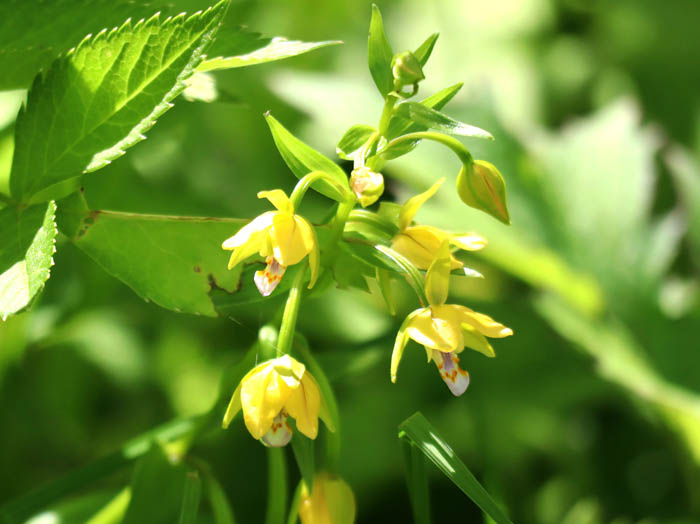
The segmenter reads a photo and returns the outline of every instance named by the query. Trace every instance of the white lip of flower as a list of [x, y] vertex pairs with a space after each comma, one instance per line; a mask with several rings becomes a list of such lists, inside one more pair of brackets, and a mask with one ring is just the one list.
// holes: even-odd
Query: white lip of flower
[[280, 282], [286, 270], [286, 266], [281, 264], [272, 256], [268, 256], [266, 259], [266, 268], [263, 270], [256, 271], [254, 278], [255, 285], [263, 297], [269, 296], [274, 290]]

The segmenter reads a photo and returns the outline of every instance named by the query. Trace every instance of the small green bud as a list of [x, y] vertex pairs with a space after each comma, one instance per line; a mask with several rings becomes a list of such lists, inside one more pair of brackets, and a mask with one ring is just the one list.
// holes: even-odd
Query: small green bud
[[496, 167], [491, 163], [481, 160], [476, 160], [469, 164], [464, 164], [457, 179], [457, 187], [458, 193], [463, 202], [470, 206], [485, 212], [506, 224], [510, 224], [510, 220], [506, 202], [506, 188], [504, 178]]
[[400, 53], [395, 54], [392, 60], [391, 67], [395, 85], [395, 89], [399, 92], [405, 85], [414, 85], [414, 90], [417, 89], [416, 84], [425, 78], [420, 62], [411, 51], [405, 51]]
[[383, 194], [384, 188], [384, 180], [381, 173], [377, 173], [366, 167], [359, 167], [352, 171], [350, 179], [350, 186], [357, 197], [362, 207], [366, 207], [372, 204]]

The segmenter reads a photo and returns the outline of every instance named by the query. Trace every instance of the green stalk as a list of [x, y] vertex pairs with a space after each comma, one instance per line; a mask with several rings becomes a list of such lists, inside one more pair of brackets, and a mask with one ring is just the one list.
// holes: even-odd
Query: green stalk
[[299, 268], [289, 292], [283, 315], [282, 323], [280, 329], [276, 356], [280, 357], [290, 352], [294, 336], [299, 307], [303, 290], [303, 281], [307, 264], [305, 263]]
[[470, 165], [473, 161], [473, 157], [462, 143], [453, 137], [441, 133], [429, 131], [411, 133], [398, 137], [390, 141], [384, 151], [388, 150], [392, 147], [406, 141], [412, 141], [424, 139], [431, 140], [442, 144], [449, 148], [459, 157], [463, 164]]
[[267, 512], [265, 522], [267, 524], [283, 524], [285, 521], [285, 515], [287, 507], [287, 484], [286, 480], [287, 470], [283, 448], [268, 448], [268, 497]]
[[131, 494], [130, 487], [125, 487], [113, 498], [87, 521], [87, 524], [117, 524], [121, 522], [129, 505], [131, 498]]
[[309, 187], [315, 182], [320, 179], [324, 179], [328, 182], [332, 184], [344, 195], [348, 195], [348, 190], [337, 183], [323, 171], [312, 171], [300, 179], [297, 183], [290, 197], [292, 203], [295, 210], [298, 209], [305, 194]]

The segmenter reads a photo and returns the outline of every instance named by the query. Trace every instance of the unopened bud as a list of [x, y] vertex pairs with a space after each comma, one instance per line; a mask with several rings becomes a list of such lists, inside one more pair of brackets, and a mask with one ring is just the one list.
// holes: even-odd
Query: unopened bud
[[510, 224], [509, 214], [506, 201], [506, 188], [504, 178], [496, 167], [491, 163], [481, 160], [477, 160], [469, 164], [464, 164], [457, 179], [457, 188], [459, 196], [466, 204], [489, 214], [506, 224]]
[[384, 188], [384, 180], [381, 173], [377, 173], [366, 167], [359, 167], [352, 171], [350, 179], [350, 186], [357, 197], [362, 207], [366, 207], [372, 204], [383, 194]]
[[413, 53], [409, 51], [404, 51], [393, 56], [391, 67], [396, 86], [398, 90], [407, 85], [414, 85], [425, 78], [422, 68], [420, 63]]
[[355, 499], [351, 489], [340, 477], [323, 472], [315, 475], [311, 492], [310, 493], [305, 483], [302, 487], [299, 508], [299, 516], [302, 524], [353, 524], [355, 520], [356, 508]]

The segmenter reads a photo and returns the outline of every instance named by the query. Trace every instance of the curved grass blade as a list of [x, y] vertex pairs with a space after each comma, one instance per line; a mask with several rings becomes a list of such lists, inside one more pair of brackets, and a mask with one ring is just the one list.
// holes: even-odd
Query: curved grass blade
[[399, 425], [399, 437], [408, 439], [414, 445], [430, 460], [458, 487], [477, 505], [498, 524], [513, 524], [491, 497], [453, 450], [442, 438], [437, 431], [420, 412], [417, 412]]

